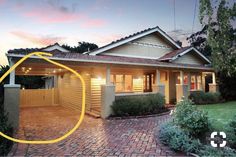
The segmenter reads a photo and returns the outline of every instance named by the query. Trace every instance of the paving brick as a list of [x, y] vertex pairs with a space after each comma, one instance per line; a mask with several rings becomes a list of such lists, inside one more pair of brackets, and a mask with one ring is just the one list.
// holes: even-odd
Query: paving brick
[[[121, 157], [128, 156], [138, 157], [155, 156], [182, 156], [185, 154], [178, 154], [161, 145], [158, 139], [156, 139], [155, 133], [158, 126], [169, 119], [169, 115], [162, 115], [164, 116], [133, 119], [109, 120], [96, 119], [88, 116], [86, 116], [79, 129], [76, 130], [73, 134], [63, 141], [55, 144], [41, 145], [35, 145], [15, 144], [12, 150], [9, 154], [11, 156], [82, 156], [117, 156]], [[22, 108], [20, 114], [20, 128], [16, 136], [22, 139], [35, 140], [47, 140], [57, 138], [69, 131], [76, 123], [79, 117], [78, 112], [61, 107], [39, 107], [35, 108]]]

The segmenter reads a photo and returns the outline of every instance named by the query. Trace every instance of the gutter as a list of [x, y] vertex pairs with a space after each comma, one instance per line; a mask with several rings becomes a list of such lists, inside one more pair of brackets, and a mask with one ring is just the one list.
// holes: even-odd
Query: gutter
[[[96, 60], [80, 59], [63, 58], [53, 57], [48, 57], [49, 59], [61, 61], [68, 61], [83, 62], [98, 63], [111, 64], [128, 65], [146, 66], [153, 67], [153, 66], [157, 67], [170, 68], [178, 68], [187, 69], [204, 70], [209, 70], [213, 71], [213, 68], [209, 67], [192, 67], [181, 65], [166, 65], [166, 62], [165, 65], [158, 64], [154, 64], [138, 63], [123, 62], [115, 61]], [[25, 56], [26, 55], [16, 54], [6, 54], [7, 57], [12, 57], [21, 58]], [[28, 58], [35, 59], [42, 59], [36, 56], [32, 56]]]

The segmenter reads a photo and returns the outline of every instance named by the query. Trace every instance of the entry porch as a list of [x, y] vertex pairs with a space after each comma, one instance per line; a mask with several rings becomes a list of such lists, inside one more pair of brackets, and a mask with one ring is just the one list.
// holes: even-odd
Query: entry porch
[[[85, 81], [86, 85], [86, 113], [93, 115], [101, 115], [104, 119], [111, 113], [110, 106], [115, 99], [116, 96], [137, 95], [150, 94], [159, 92], [165, 96], [166, 104], [174, 104], [182, 99], [183, 96], [186, 97], [192, 92], [201, 90], [214, 92], [217, 90], [215, 74], [211, 69], [187, 68], [176, 68], [145, 66], [121, 65], [69, 62], [61, 62], [79, 72]], [[17, 69], [10, 74], [10, 85], [15, 85], [15, 75], [41, 76], [45, 81], [45, 86], [41, 89], [27, 89], [23, 86], [20, 87], [20, 107], [56, 106], [61, 106], [77, 110], [81, 110], [82, 96], [82, 88], [81, 83], [77, 77], [65, 70], [41, 60], [33, 59], [29, 59], [18, 67]], [[212, 82], [206, 81], [206, 77], [212, 77]], [[14, 61], [11, 61], [11, 65], [13, 65]]]

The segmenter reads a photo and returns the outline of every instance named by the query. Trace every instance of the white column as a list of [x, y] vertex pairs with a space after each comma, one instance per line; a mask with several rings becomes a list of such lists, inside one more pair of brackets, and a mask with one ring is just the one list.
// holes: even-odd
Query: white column
[[194, 85], [195, 85], [194, 89], [197, 90], [198, 83], [197, 80], [197, 75], [196, 74], [194, 75], [195, 81]]
[[110, 85], [111, 84], [110, 79], [110, 67], [109, 64], [106, 68], [106, 85]]
[[160, 85], [161, 83], [160, 76], [160, 72], [157, 68], [156, 71], [156, 85]]
[[180, 84], [183, 85], [184, 83], [184, 75], [183, 71], [180, 71]]
[[57, 88], [58, 86], [58, 75], [54, 75], [53, 78], [53, 82], [54, 84], [53, 83], [54, 88]]
[[202, 85], [202, 89], [205, 93], [205, 75], [206, 74], [202, 73], [201, 77], [202, 81], [201, 79], [202, 83], [201, 82]]
[[212, 84], [216, 84], [216, 77], [214, 71], [212, 74]]
[[188, 73], [188, 89], [190, 92], [191, 88], [191, 75], [192, 74]]
[[[15, 69], [11, 71], [13, 72], [10, 73], [10, 80], [9, 84], [11, 85], [15, 85]], [[10, 67], [11, 67], [14, 65], [14, 61], [13, 63], [12, 59], [9, 60]]]

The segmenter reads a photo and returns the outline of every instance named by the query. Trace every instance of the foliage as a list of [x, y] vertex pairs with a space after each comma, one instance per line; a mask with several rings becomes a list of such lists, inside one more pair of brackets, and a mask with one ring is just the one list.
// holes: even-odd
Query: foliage
[[215, 148], [211, 146], [206, 145], [199, 151], [198, 155], [202, 156], [217, 157], [231, 157], [236, 156], [236, 154], [235, 150], [232, 149], [228, 147], [221, 148], [219, 149], [220, 148]]
[[209, 130], [209, 123], [207, 113], [203, 111], [198, 109], [193, 103], [192, 101], [186, 99], [178, 103], [174, 114], [174, 123], [182, 129], [188, 131], [191, 135], [195, 136], [199, 135], [203, 135], [205, 133]]
[[[4, 103], [3, 98], [4, 93], [3, 90], [3, 85], [0, 84], [0, 132], [2, 132], [8, 135], [12, 136], [13, 132], [13, 128], [8, 124], [8, 120], [7, 116], [4, 112], [3, 101]], [[0, 156], [7, 155], [7, 154], [10, 150], [13, 143], [10, 141], [2, 137], [0, 137]]]
[[210, 46], [207, 42], [207, 37], [206, 39], [207, 35], [206, 35], [207, 33], [207, 25], [203, 27], [202, 30], [199, 31], [190, 35], [191, 36], [187, 37], [187, 41], [191, 44], [190, 45], [194, 47], [198, 50], [203, 54], [209, 58], [211, 55], [211, 50]]
[[221, 101], [221, 97], [220, 93], [216, 92], [217, 93], [212, 93], [210, 92], [206, 93], [202, 91], [194, 91], [196, 92], [192, 92], [189, 97], [189, 99], [190, 99], [196, 104], [208, 104], [219, 103]]
[[164, 106], [165, 102], [165, 97], [160, 94], [149, 94], [151, 95], [135, 96], [126, 96], [119, 98], [117, 98], [114, 102], [111, 107], [114, 113], [114, 116], [136, 116], [149, 114], [162, 112], [163, 111], [165, 110]]
[[68, 50], [69, 50], [74, 53], [83, 53], [89, 51], [91, 51], [98, 48], [98, 46], [96, 44], [87, 42], [78, 42], [78, 46], [71, 47], [71, 46], [66, 45], [62, 45], [62, 47]]
[[[9, 70], [9, 66], [2, 66], [1, 64], [0, 69], [0, 77], [4, 75], [3, 74], [7, 72]], [[0, 84], [7, 84], [9, 81], [9, 77], [6, 77]]]
[[[235, 46], [236, 32], [235, 28], [233, 28], [232, 24], [235, 19], [236, 15], [235, 16], [236, 8], [236, 3], [233, 3], [233, 5], [231, 5], [224, 0], [219, 0], [213, 4], [212, 5], [211, 0], [200, 0], [200, 14], [199, 12], [200, 21], [203, 26], [208, 25], [207, 30], [207, 42], [211, 48], [212, 52], [212, 57], [211, 55], [213, 65], [216, 71], [220, 73], [225, 71], [226, 72], [226, 76], [235, 76], [236, 74], [236, 59]], [[214, 4], [218, 4], [219, 4], [217, 8]]]
[[201, 146], [200, 141], [192, 138], [189, 133], [190, 132], [184, 131], [177, 126], [174, 123], [170, 122], [169, 122], [162, 125], [161, 125], [159, 133], [159, 138], [162, 143], [169, 146], [172, 149], [178, 151], [182, 151], [190, 153], [194, 153], [198, 152]]
[[[15, 82], [17, 83], [15, 84], [19, 84], [23, 86], [27, 89], [36, 89], [44, 87], [45, 83], [45, 82], [42, 78], [42, 76], [16, 76]], [[9, 70], [9, 66], [8, 65], [6, 66], [1, 66], [0, 71], [0, 77], [6, 72]], [[8, 84], [9, 82], [9, 75], [0, 83], [1, 84]]]
[[220, 81], [219, 84], [219, 88], [223, 98], [227, 100], [236, 100], [236, 75], [232, 76], [228, 76], [226, 73], [226, 71], [222, 71], [224, 72], [220, 72], [218, 76]]
[[[169, 146], [172, 149], [179, 151], [183, 151], [187, 153], [194, 153], [200, 156], [236, 156], [236, 151], [228, 147], [220, 148], [213, 148], [213, 147], [200, 142], [201, 134], [207, 131], [209, 127], [208, 122], [208, 118], [206, 114], [198, 110], [196, 105], [192, 105], [193, 103], [189, 100], [184, 100], [177, 105], [172, 121], [162, 124], [159, 131], [159, 138], [162, 143]], [[227, 141], [230, 146], [235, 146], [235, 141], [231, 141], [236, 139], [236, 116], [232, 120], [229, 125], [234, 136], [228, 132], [226, 132], [227, 136]], [[212, 104], [207, 106], [212, 107]], [[194, 135], [193, 133], [194, 130]]]
[[20, 84], [21, 85], [26, 89], [37, 89], [41, 88], [45, 86], [45, 82], [42, 78], [42, 76], [16, 76], [16, 84]]
[[230, 122], [229, 123], [228, 127], [226, 128], [228, 143], [229, 141], [230, 145], [232, 145], [232, 147], [236, 148], [236, 115], [234, 115], [234, 116]]

